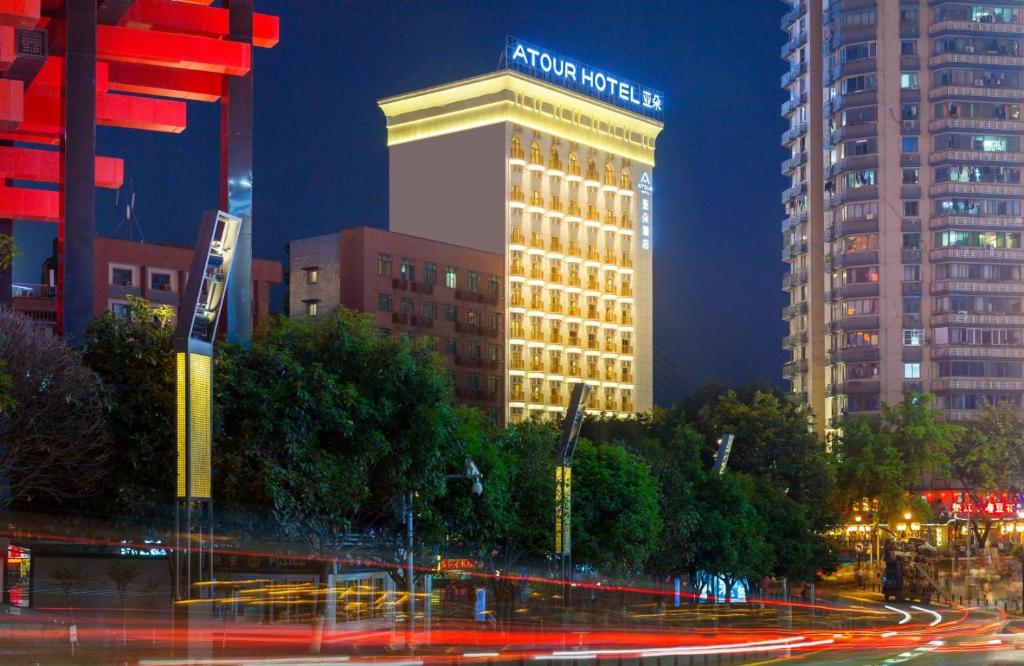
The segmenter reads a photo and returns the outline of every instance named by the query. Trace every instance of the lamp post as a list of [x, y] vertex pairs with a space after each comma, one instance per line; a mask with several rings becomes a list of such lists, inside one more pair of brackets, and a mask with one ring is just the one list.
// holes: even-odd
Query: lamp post
[[[406, 630], [408, 647], [412, 650], [412, 645], [415, 611], [414, 543], [413, 493], [409, 491], [403, 497], [403, 503], [406, 533], [406, 573], [407, 595], [407, 621]], [[476, 497], [483, 493], [482, 475], [478, 468], [472, 460], [465, 459], [465, 472], [461, 474], [447, 474], [445, 480], [472, 479], [471, 491]], [[429, 600], [426, 605], [429, 609]]]

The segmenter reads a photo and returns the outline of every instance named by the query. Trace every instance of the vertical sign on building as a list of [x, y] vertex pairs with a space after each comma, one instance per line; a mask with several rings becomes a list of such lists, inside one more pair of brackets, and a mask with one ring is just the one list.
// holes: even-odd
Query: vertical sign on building
[[641, 176], [638, 186], [640, 212], [639, 210], [640, 226], [640, 248], [645, 251], [651, 251], [651, 233], [653, 217], [653, 188], [651, 176], [649, 171], [644, 171]]

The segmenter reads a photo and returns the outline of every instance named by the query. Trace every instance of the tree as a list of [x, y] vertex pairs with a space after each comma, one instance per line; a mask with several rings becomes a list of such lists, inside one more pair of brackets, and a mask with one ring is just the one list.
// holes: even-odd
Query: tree
[[[215, 374], [216, 431], [214, 452], [215, 500], [219, 506], [236, 510], [222, 517], [249, 531], [269, 528], [273, 534], [303, 541], [324, 558], [325, 570], [347, 532], [373, 527], [394, 535], [396, 499], [412, 492], [425, 529], [438, 520], [430, 506], [445, 490], [445, 472], [461, 470], [448, 462], [463, 453], [457, 439], [458, 423], [447, 376], [434, 353], [423, 345], [380, 335], [372, 318], [343, 308], [322, 319], [299, 321], [279, 319], [255, 336], [250, 349], [227, 343], [220, 344]], [[254, 515], [269, 518], [269, 524], [248, 518]]]
[[701, 517], [694, 535], [696, 547], [691, 580], [697, 580], [699, 573], [721, 577], [725, 586], [727, 603], [731, 602], [731, 592], [734, 585], [741, 580], [758, 580], [772, 572], [776, 561], [774, 551], [766, 536], [775, 526], [767, 524], [750, 502], [736, 474], [705, 474], [695, 488], [695, 495]]
[[98, 395], [98, 384], [93, 373], [82, 365], [80, 354], [68, 348], [50, 329], [6, 310], [0, 313], [0, 356], [10, 376], [9, 400], [13, 400], [18, 407], [0, 416], [0, 474], [9, 484], [9, 490], [0, 497], [0, 506], [32, 501], [60, 501], [95, 493], [99, 479], [105, 468], [109, 440]]
[[890, 432], [880, 429], [862, 416], [844, 420], [841, 435], [834, 442], [834, 447], [839, 463], [837, 467], [837, 503], [844, 512], [866, 499], [877, 502], [879, 516], [875, 517], [883, 523], [903, 511], [908, 476], [906, 465], [900, 451], [896, 447]]
[[14, 242], [13, 236], [9, 234], [0, 234], [0, 270], [6, 270], [10, 268], [15, 258], [22, 255]]
[[661, 527], [658, 487], [647, 464], [617, 444], [593, 444], [582, 438], [578, 441], [573, 463], [573, 496], [572, 500], [573, 546], [574, 560], [588, 563], [601, 572], [612, 575], [631, 576], [639, 573], [656, 547]]
[[[1010, 402], [1001, 402], [994, 405], [986, 404], [967, 424], [963, 435], [955, 444], [952, 457], [952, 474], [979, 504], [983, 503], [985, 496], [989, 493], [1020, 487], [1024, 478], [1024, 416], [1019, 407]], [[993, 521], [991, 514], [977, 514], [970, 515], [970, 524], [980, 548], [985, 548]]]
[[83, 512], [106, 516], [122, 522], [142, 522], [172, 515], [176, 473], [176, 384], [173, 334], [167, 306], [152, 307], [142, 299], [130, 297], [130, 316], [124, 319], [106, 311], [94, 319], [87, 328], [83, 350], [84, 363], [100, 378], [100, 392], [105, 420], [112, 439], [108, 469], [96, 500], [81, 506]]
[[913, 394], [905, 397], [903, 402], [893, 406], [882, 404], [882, 429], [891, 433], [895, 447], [900, 451], [904, 463], [908, 486], [922, 483], [926, 474], [947, 478], [950, 472], [950, 457], [955, 442], [963, 436], [963, 428], [945, 421], [941, 410], [933, 408], [934, 398], [931, 394]]
[[121, 603], [122, 617], [123, 645], [127, 645], [126, 613], [127, 615], [127, 595], [128, 587], [139, 577], [139, 571], [138, 567], [131, 563], [120, 561], [115, 561], [109, 565], [106, 571], [107, 576], [114, 585]]
[[64, 593], [71, 620], [71, 624], [75, 624], [74, 609], [72, 600], [72, 596], [85, 582], [85, 578], [81, 570], [77, 567], [73, 567], [65, 565], [59, 565], [52, 570], [51, 576], [56, 586]]

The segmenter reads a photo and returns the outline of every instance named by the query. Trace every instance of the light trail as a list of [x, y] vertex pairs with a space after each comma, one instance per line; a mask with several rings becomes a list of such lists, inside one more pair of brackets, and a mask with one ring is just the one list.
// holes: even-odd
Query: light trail
[[934, 610], [928, 609], [918, 606], [911, 606], [912, 609], [932, 615], [935, 619], [928, 626], [935, 626], [942, 622], [942, 615]]
[[897, 624], [903, 625], [908, 623], [912, 618], [911, 614], [903, 610], [889, 605], [885, 605], [884, 608], [899, 614], [903, 615], [903, 619]]

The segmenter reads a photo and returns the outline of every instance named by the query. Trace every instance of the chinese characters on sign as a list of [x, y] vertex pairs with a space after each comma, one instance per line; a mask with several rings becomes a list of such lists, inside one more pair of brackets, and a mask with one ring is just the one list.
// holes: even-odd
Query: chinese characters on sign
[[954, 493], [950, 505], [950, 513], [962, 515], [986, 515], [998, 517], [1014, 514], [1019, 510], [1020, 506], [1013, 498], [1009, 498], [1006, 493], [1000, 494], [996, 493], [990, 494], [982, 498], [975, 499], [968, 493]]
[[663, 94], [569, 58], [514, 38], [508, 37], [506, 54], [508, 66], [531, 75], [647, 116], [660, 118], [663, 110]]
[[639, 201], [640, 211], [640, 248], [646, 251], [650, 251], [651, 247], [651, 228], [653, 216], [653, 207], [652, 203], [653, 189], [650, 173], [646, 171], [641, 176], [637, 189], [640, 195]]

